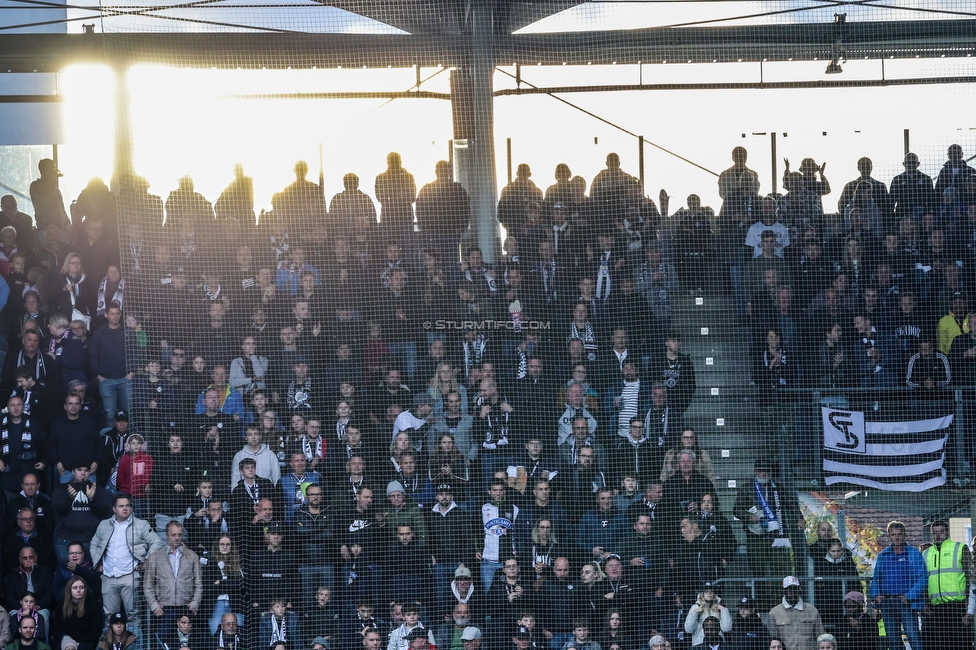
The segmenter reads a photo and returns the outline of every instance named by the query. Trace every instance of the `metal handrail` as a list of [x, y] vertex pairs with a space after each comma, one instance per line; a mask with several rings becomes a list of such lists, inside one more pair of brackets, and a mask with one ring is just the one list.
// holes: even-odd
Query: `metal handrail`
[[[830, 576], [826, 577], [818, 576], [812, 577], [796, 576], [802, 585], [806, 582], [806, 601], [816, 605], [814, 594], [814, 587], [815, 583], [842, 582], [845, 594], [848, 590], [847, 582], [856, 582], [858, 586], [855, 590], [860, 591], [863, 587], [862, 583], [873, 581], [873, 574], [868, 576], [846, 577]], [[781, 584], [783, 578], [749, 577], [724, 577], [714, 581], [713, 584], [719, 585], [730, 584], [741, 584], [749, 589], [750, 597], [756, 600], [756, 585], [762, 583], [772, 583]]]

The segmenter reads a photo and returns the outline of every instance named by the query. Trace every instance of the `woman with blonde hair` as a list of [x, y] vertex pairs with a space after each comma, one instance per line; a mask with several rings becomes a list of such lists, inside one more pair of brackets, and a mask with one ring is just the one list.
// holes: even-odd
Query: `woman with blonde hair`
[[433, 417], [438, 418], [443, 416], [445, 409], [445, 402], [448, 394], [453, 391], [458, 393], [461, 398], [461, 413], [468, 413], [468, 398], [465, 386], [457, 382], [455, 370], [450, 362], [444, 361], [439, 363], [434, 374], [428, 382], [428, 393], [434, 401], [433, 408]]
[[605, 578], [606, 577], [598, 563], [594, 562], [588, 562], [581, 567], [580, 574], [580, 584], [577, 590], [577, 604], [576, 611], [581, 615], [596, 621], [602, 618], [611, 601], [606, 598], [607, 594], [613, 593], [613, 589]]
[[719, 619], [722, 635], [729, 633], [732, 629], [733, 620], [728, 608], [724, 606], [711, 583], [705, 583], [703, 591], [699, 593], [695, 604], [689, 609], [684, 626], [685, 633], [692, 635], [692, 645], [697, 645], [702, 643], [704, 639], [704, 634], [702, 625], [706, 618], [713, 617]]
[[546, 577], [554, 562], [559, 555], [558, 550], [560, 548], [552, 520], [543, 518], [536, 521], [530, 536], [531, 544], [529, 557], [538, 578]]
[[404, 431], [400, 431], [394, 438], [390, 447], [389, 467], [386, 473], [393, 474], [399, 474], [401, 466], [401, 458], [405, 453], [409, 453], [414, 451], [411, 446], [409, 434]]
[[95, 312], [96, 298], [96, 289], [95, 282], [88, 278], [84, 272], [81, 255], [69, 252], [61, 268], [61, 279], [64, 283], [58, 297], [55, 301], [57, 312], [63, 314], [69, 318], [83, 320], [89, 325]]

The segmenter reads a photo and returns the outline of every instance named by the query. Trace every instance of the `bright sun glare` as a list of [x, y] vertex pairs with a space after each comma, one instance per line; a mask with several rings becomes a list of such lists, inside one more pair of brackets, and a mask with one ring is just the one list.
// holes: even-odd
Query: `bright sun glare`
[[[324, 70], [197, 70], [137, 65], [128, 72], [134, 167], [164, 199], [185, 173], [193, 176], [197, 189], [213, 201], [232, 178], [233, 164], [241, 162], [254, 182], [257, 209], [269, 208], [271, 195], [292, 181], [295, 161], [307, 160], [310, 180], [318, 181], [320, 145], [327, 197], [341, 190], [341, 177], [351, 170], [360, 176], [362, 189], [369, 193], [389, 151], [398, 151], [420, 186], [433, 179], [435, 162], [448, 157], [452, 128], [451, 102], [439, 99], [350, 99], [258, 98], [254, 95], [408, 90], [416, 83], [414, 69]], [[764, 193], [773, 190], [770, 132], [777, 132], [777, 176], [782, 174], [782, 158], [824, 160], [837, 197], [842, 184], [856, 175], [855, 160], [866, 154], [875, 159], [875, 175], [885, 181], [901, 171], [905, 128], [927, 174], [936, 175], [949, 142], [960, 142], [968, 156], [976, 152], [976, 138], [970, 112], [972, 85], [924, 86], [924, 103], [918, 86], [842, 89], [640, 91], [559, 95], [645, 139], [646, 194], [656, 199], [659, 189], [666, 188], [676, 210], [693, 191], [716, 208], [719, 204], [715, 176], [681, 161], [653, 145], [664, 147], [716, 173], [730, 165], [729, 151], [740, 143], [750, 151], [749, 165], [759, 172]], [[511, 139], [512, 165], [528, 161], [538, 186], [549, 186], [556, 163], [568, 162], [574, 173], [592, 180], [611, 150], [619, 153], [626, 171], [639, 174], [637, 138], [544, 95], [497, 97], [494, 108], [498, 188], [506, 183], [506, 139]], [[107, 67], [74, 66], [61, 74], [67, 144], [59, 151], [65, 197], [75, 197], [93, 175], [109, 180], [114, 164], [115, 79]], [[758, 65], [646, 65], [640, 66], [523, 67], [522, 78], [538, 86], [572, 83], [635, 83], [638, 73], [645, 84], [712, 78], [758, 80]], [[824, 73], [822, 61], [781, 68], [766, 66], [765, 75], [816, 79]], [[448, 93], [450, 72], [424, 68], [422, 89]], [[845, 75], [871, 77], [878, 62], [845, 62]], [[496, 72], [495, 88], [514, 87], [511, 78]], [[973, 60], [963, 60], [959, 72], [972, 72]]]

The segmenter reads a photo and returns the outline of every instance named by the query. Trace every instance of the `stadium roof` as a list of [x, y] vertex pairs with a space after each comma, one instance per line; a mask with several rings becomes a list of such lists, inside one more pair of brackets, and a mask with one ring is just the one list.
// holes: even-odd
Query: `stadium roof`
[[831, 59], [839, 53], [847, 59], [970, 57], [976, 47], [976, 4], [971, 0], [935, 0], [924, 4], [916, 0], [797, 0], [765, 1], [725, 0], [666, 0], [609, 2], [486, 0], [402, 0], [396, 3], [365, 0], [326, 3], [307, 0], [115, 0], [86, 5], [68, 5], [66, 22], [75, 30], [87, 21], [94, 23], [94, 33], [27, 34], [14, 20], [20, 5], [64, 10], [64, 5], [27, 0], [2, 0], [0, 7], [0, 69], [12, 71], [54, 71], [76, 61], [148, 62], [186, 66], [279, 68], [345, 66], [463, 66], [469, 59], [476, 21], [490, 21], [491, 46], [496, 64], [586, 64], [676, 61], [742, 61]]

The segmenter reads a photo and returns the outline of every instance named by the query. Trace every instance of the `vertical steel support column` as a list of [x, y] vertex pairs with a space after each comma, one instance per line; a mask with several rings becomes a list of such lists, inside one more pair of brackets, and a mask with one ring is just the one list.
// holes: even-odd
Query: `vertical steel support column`
[[644, 136], [642, 135], [638, 137], [639, 171], [639, 183], [642, 196], [646, 196], [645, 185], [645, 169], [644, 140]]
[[132, 140], [130, 126], [129, 96], [127, 78], [128, 66], [123, 63], [117, 63], [113, 68], [115, 79], [115, 167], [113, 176], [116, 180], [123, 174], [130, 174], [134, 171], [132, 159]]
[[492, 4], [486, 0], [479, 0], [472, 3], [470, 72], [473, 92], [466, 99], [472, 103], [473, 124], [470, 143], [473, 149], [471, 158], [472, 170], [472, 229], [476, 229], [477, 240], [487, 263], [495, 262], [499, 248], [499, 229], [496, 217], [497, 197], [493, 126], [494, 18]]

